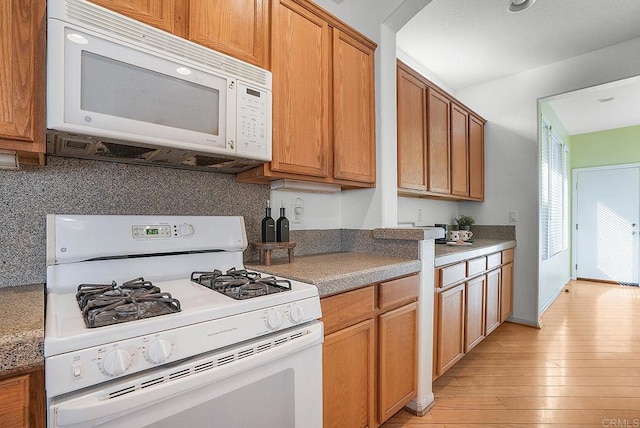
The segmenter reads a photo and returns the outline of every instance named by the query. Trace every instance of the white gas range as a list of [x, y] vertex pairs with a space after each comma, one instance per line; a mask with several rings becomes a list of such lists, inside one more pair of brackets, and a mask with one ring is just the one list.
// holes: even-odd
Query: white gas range
[[[265, 427], [320, 427], [322, 423], [321, 351], [323, 336], [318, 290], [312, 285], [243, 270], [242, 252], [247, 246], [243, 217], [91, 216], [50, 215], [47, 219], [47, 303], [45, 341], [45, 363], [49, 426], [239, 426], [253, 426], [257, 420]], [[280, 398], [264, 400], [264, 393]]]

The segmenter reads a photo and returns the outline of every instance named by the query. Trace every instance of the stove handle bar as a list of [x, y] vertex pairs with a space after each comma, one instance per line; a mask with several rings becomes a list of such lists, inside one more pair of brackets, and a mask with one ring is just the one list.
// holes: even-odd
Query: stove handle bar
[[[304, 328], [309, 329], [309, 334], [279, 346], [232, 363], [216, 367], [210, 370], [181, 378], [113, 398], [107, 399], [108, 394], [114, 390], [124, 390], [129, 386], [127, 382], [123, 382], [117, 386], [113, 386], [61, 402], [52, 404], [52, 409], [55, 414], [55, 425], [59, 427], [81, 425], [99, 421], [112, 415], [125, 414], [148, 405], [172, 398], [178, 395], [216, 381], [248, 370], [252, 368], [303, 350], [323, 342], [323, 325], [320, 321]], [[192, 360], [179, 366], [166, 369], [166, 373], [149, 374], [149, 378], [165, 376], [201, 364], [200, 360]], [[210, 354], [201, 359], [206, 361], [212, 358]]]

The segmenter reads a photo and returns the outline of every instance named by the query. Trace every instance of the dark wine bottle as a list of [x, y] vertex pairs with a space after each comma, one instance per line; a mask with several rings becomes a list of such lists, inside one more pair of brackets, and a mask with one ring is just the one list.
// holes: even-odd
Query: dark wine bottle
[[276, 238], [275, 227], [275, 222], [271, 215], [270, 201], [267, 201], [266, 211], [265, 212], [265, 216], [262, 221], [262, 242], [275, 242]]
[[289, 221], [285, 215], [285, 209], [283, 201], [280, 208], [280, 216], [276, 222], [276, 242], [289, 242]]

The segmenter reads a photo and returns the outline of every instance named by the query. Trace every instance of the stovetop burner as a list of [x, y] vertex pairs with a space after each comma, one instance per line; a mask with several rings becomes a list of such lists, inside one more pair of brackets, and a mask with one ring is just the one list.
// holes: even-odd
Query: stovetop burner
[[193, 272], [191, 275], [191, 281], [202, 285], [227, 296], [237, 300], [242, 300], [291, 290], [291, 282], [287, 280], [279, 280], [272, 276], [264, 277], [261, 274], [243, 269], [238, 270], [233, 268], [224, 273], [218, 269], [208, 272]]
[[79, 307], [83, 314], [83, 318], [87, 327], [92, 328], [174, 313], [182, 311], [178, 300], [171, 297], [170, 293], [164, 293], [150, 282], [142, 278], [138, 278], [119, 285], [114, 281], [110, 284], [80, 284], [76, 296]]

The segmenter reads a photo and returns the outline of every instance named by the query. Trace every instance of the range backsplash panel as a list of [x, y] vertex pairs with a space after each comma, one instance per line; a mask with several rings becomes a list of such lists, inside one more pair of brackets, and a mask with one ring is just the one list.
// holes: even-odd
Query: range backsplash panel
[[[20, 171], [0, 171], [0, 218], [2, 222], [0, 233], [0, 287], [14, 286], [45, 282], [46, 274], [45, 248], [46, 214], [189, 215], [244, 215], [248, 241], [258, 241], [260, 237], [260, 222], [263, 216], [263, 205], [270, 195], [268, 186], [236, 183], [232, 175], [74, 159], [49, 157], [47, 167], [22, 166]], [[245, 259], [256, 259], [258, 255], [249, 250], [245, 254]]]

